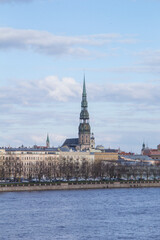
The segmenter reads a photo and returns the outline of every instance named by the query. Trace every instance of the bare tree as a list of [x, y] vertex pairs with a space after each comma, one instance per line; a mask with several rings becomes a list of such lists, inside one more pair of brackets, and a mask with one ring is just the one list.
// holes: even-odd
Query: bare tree
[[46, 169], [45, 162], [43, 161], [37, 161], [35, 167], [35, 173], [36, 177], [40, 180], [39, 181], [41, 180], [44, 175], [45, 177]]
[[86, 179], [88, 178], [91, 172], [91, 167], [88, 161], [84, 158], [82, 161], [81, 168], [80, 173], [81, 171], [81, 176]]
[[74, 172], [73, 174], [76, 179], [77, 179], [77, 181], [80, 176], [80, 166], [79, 159], [78, 159], [72, 164], [74, 164], [73, 168]]
[[0, 167], [0, 179], [5, 179], [5, 169], [4, 164], [1, 164]]
[[18, 158], [14, 158], [13, 161], [13, 171], [15, 181], [18, 177], [19, 180], [19, 182], [22, 174], [23, 168], [22, 169], [22, 164], [21, 160], [17, 157]]
[[12, 166], [11, 157], [6, 157], [5, 161], [4, 162], [4, 174], [5, 178], [4, 176], [5, 179], [8, 178], [10, 179], [12, 176]]

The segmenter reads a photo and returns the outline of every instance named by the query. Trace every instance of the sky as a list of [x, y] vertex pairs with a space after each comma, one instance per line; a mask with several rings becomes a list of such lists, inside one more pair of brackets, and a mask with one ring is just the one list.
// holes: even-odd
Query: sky
[[155, 148], [160, 142], [160, 33], [159, 29], [160, 21], [160, 0], [49, 0], [0, 0], [0, 135], [0, 146], [10, 146], [15, 147], [22, 146], [45, 145], [46, 138], [48, 133], [50, 137], [51, 146], [60, 146], [66, 138], [78, 137], [78, 129], [83, 79], [85, 74], [91, 129], [95, 136], [96, 146], [101, 144], [107, 148], [119, 148], [125, 151], [140, 153], [143, 141], [148, 147]]

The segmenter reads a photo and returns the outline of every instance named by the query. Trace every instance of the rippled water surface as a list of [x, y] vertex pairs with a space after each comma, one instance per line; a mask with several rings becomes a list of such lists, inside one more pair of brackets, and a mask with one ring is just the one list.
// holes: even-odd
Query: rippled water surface
[[96, 239], [109, 240], [123, 239], [152, 240], [150, 239], [159, 240], [160, 238], [160, 188], [146, 188], [144, 189], [121, 189], [87, 190], [63, 191], [26, 192], [12, 193], [0, 193], [0, 240], [17, 240], [21, 239], [30, 240], [61, 240], [65, 239], [70, 240], [92, 240]]

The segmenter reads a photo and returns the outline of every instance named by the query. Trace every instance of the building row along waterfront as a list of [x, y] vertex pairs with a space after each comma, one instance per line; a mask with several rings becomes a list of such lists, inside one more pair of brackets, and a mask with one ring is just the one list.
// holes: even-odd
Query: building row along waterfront
[[101, 150], [95, 149], [95, 152], [87, 151], [73, 151], [71, 148], [70, 150], [62, 147], [63, 148], [0, 148], [0, 178], [8, 178], [12, 177], [15, 178], [19, 177], [24, 178], [34, 178], [32, 177], [40, 178], [44, 175], [50, 178], [62, 177], [66, 177], [66, 173], [68, 170], [68, 177], [72, 171], [72, 175], [81, 176], [80, 171], [81, 168], [86, 168], [90, 166], [95, 165], [99, 163], [117, 165], [130, 165], [145, 166], [153, 165], [157, 164], [157, 160], [145, 155], [137, 155], [133, 154], [127, 155], [122, 155], [120, 151], [112, 149], [105, 149]]
[[[43, 172], [47, 172], [52, 177], [62, 177], [63, 174], [58, 173], [64, 168], [70, 168], [71, 171], [74, 167], [78, 170], [82, 165], [87, 164], [92, 164], [96, 161], [100, 161], [102, 159], [108, 161], [118, 161], [118, 153], [114, 153], [114, 157], [111, 158], [111, 153], [103, 152], [103, 158], [101, 158], [96, 151], [96, 153], [88, 151], [77, 151], [67, 150], [63, 148], [48, 148], [44, 149], [28, 148], [6, 148], [4, 149], [0, 149], [0, 172], [1, 178], [3, 178], [3, 171], [6, 171], [6, 176], [11, 177], [21, 177], [25, 178], [36, 177]], [[55, 174], [56, 171], [56, 176]]]

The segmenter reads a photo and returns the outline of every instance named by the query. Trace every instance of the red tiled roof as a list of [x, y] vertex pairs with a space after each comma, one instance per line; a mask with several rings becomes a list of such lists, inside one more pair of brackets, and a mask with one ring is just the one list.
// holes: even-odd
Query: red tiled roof
[[150, 151], [150, 155], [160, 155], [160, 151], [156, 150], [151, 149], [153, 150]]

